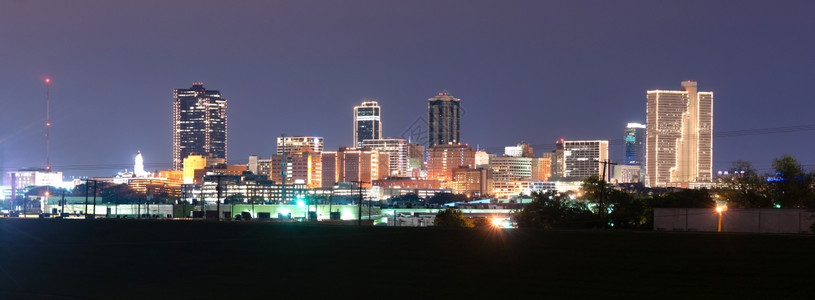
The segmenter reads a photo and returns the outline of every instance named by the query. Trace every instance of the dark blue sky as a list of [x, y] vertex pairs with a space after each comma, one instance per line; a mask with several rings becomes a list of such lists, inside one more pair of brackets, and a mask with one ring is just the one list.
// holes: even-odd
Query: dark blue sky
[[[367, 98], [377, 99], [383, 110], [384, 135], [398, 137], [417, 118], [426, 114], [426, 99], [445, 89], [461, 100], [467, 115], [462, 119], [462, 141], [495, 149], [524, 140], [536, 146], [536, 153], [550, 151], [556, 138], [621, 140], [626, 122], [644, 121], [646, 89], [680, 89], [680, 80], [698, 80], [700, 90], [713, 91], [715, 132], [814, 124], [815, 40], [815, 1], [778, 1], [292, 1], [280, 3], [248, 1], [1, 1], [0, 6], [0, 158], [3, 170], [45, 165], [44, 132], [45, 91], [43, 77], [52, 77], [52, 165], [68, 175], [113, 175], [116, 169], [131, 168], [135, 152], [141, 149], [150, 170], [170, 167], [172, 90], [202, 80], [208, 89], [219, 89], [229, 101], [229, 161], [245, 162], [249, 154], [269, 155], [274, 151], [274, 138], [280, 134], [324, 136], [328, 150], [352, 143], [352, 106]], [[748, 160], [766, 172], [772, 158], [785, 153], [796, 157], [811, 170], [815, 168], [813, 130], [714, 139], [714, 170], [729, 168], [731, 160]], [[611, 144], [611, 158], [622, 160], [623, 144]]]

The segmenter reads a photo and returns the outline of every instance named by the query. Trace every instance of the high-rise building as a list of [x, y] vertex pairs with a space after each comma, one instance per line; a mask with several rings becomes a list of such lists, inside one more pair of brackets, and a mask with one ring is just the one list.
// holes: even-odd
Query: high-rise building
[[682, 81], [683, 91], [647, 90], [646, 163], [646, 185], [653, 186], [672, 186], [687, 187], [689, 183], [710, 182], [712, 178], [713, 132], [713, 92], [698, 92], [696, 81]]
[[[284, 155], [271, 155], [270, 164], [271, 169], [269, 178], [277, 183], [298, 184], [304, 184], [309, 188], [321, 187], [322, 183], [322, 160], [321, 153], [307, 151], [296, 153], [286, 153], [284, 162]], [[286, 173], [286, 181], [281, 177]], [[285, 172], [282, 171], [285, 166]]]
[[453, 169], [461, 167], [475, 168], [475, 150], [466, 145], [456, 144], [440, 144], [429, 149], [427, 165], [428, 171], [428, 179], [432, 180], [449, 181], [453, 181]]
[[428, 99], [428, 148], [438, 145], [457, 144], [460, 142], [460, 134], [459, 136], [461, 111], [460, 106], [460, 99], [455, 98], [446, 92], [441, 92], [436, 96]]
[[552, 151], [550, 155], [551, 165], [550, 169], [551, 173], [551, 178], [556, 179], [560, 179], [564, 178], [565, 174], [564, 154], [564, 139], [556, 140], [556, 149]]
[[516, 156], [518, 157], [508, 156], [504, 155], [499, 157], [491, 158], [489, 162], [490, 167], [493, 172], [493, 179], [496, 181], [531, 180], [532, 175], [532, 162], [533, 158]]
[[599, 178], [603, 178], [604, 172], [606, 180], [611, 176], [611, 170], [603, 171], [604, 164], [599, 163], [608, 160], [608, 141], [604, 140], [593, 140], [589, 141], [563, 141], [564, 155], [563, 164], [564, 175], [565, 179], [580, 180], [596, 174]]
[[282, 137], [277, 137], [277, 155], [283, 155], [284, 151], [288, 155], [298, 154], [306, 152], [322, 153], [324, 146], [324, 137], [308, 136], [284, 136]]
[[371, 187], [374, 180], [386, 179], [389, 168], [389, 158], [387, 154], [375, 150], [346, 148], [342, 147], [337, 151], [326, 151], [321, 153], [322, 159], [323, 171], [321, 180], [323, 188], [328, 188], [339, 182], [361, 182], [362, 187]]
[[629, 165], [644, 166], [645, 160], [645, 146], [646, 126], [639, 123], [628, 123], [625, 132], [625, 165]]
[[386, 138], [388, 139], [369, 139], [363, 140], [363, 148], [369, 148], [383, 153], [388, 154], [390, 162], [389, 163], [389, 172], [388, 176], [406, 176], [408, 168], [408, 143], [406, 139]]
[[201, 82], [197, 82], [189, 89], [174, 89], [173, 122], [173, 170], [182, 170], [183, 159], [191, 154], [209, 155], [213, 158], [227, 158], [227, 100], [222, 97], [220, 91], [214, 90], [206, 90]]
[[353, 135], [354, 141], [353, 145], [357, 148], [361, 148], [363, 145], [363, 141], [367, 139], [382, 139], [382, 133], [381, 110], [377, 101], [363, 101], [361, 105], [354, 107], [354, 130]]

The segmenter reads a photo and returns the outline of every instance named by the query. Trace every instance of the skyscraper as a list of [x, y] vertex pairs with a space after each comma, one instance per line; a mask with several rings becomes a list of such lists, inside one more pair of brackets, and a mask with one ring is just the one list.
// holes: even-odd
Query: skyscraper
[[645, 146], [646, 126], [639, 123], [628, 123], [625, 132], [625, 164], [628, 165], [644, 166], [645, 160]]
[[382, 133], [381, 110], [377, 101], [363, 101], [361, 105], [354, 107], [354, 132], [353, 136], [354, 140], [353, 146], [357, 148], [362, 148], [363, 140], [370, 139], [382, 139]]
[[646, 184], [653, 186], [672, 186], [687, 187], [689, 183], [702, 182], [711, 182], [712, 176], [713, 92], [697, 92], [697, 81], [685, 81], [681, 83], [685, 91], [647, 90], [646, 167]]
[[[611, 174], [610, 170], [603, 171], [604, 165], [599, 162], [608, 161], [608, 141], [604, 140], [592, 140], [590, 141], [563, 141], [563, 151], [564, 155], [563, 162], [564, 177], [568, 179], [581, 180], [592, 175], [596, 175], [606, 181]], [[605, 180], [602, 176], [605, 175]]]
[[191, 154], [211, 155], [212, 158], [227, 158], [227, 100], [222, 97], [219, 90], [206, 90], [201, 82], [197, 82], [189, 89], [174, 89], [173, 122], [173, 169], [181, 171], [184, 158]]
[[460, 142], [460, 99], [455, 98], [446, 92], [441, 92], [436, 97], [428, 98], [428, 147], [431, 148], [437, 145], [456, 144]]

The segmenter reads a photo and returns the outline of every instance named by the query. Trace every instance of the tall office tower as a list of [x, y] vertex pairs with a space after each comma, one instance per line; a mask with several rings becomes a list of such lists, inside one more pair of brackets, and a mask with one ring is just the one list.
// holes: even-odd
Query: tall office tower
[[556, 180], [559, 179], [563, 179], [565, 175], [564, 164], [564, 139], [556, 140], [556, 149], [551, 152], [551, 165], [550, 169], [551, 173], [551, 178]]
[[282, 137], [277, 137], [277, 155], [283, 155], [284, 150], [287, 155], [300, 154], [306, 152], [322, 153], [324, 146], [324, 137], [308, 136], [284, 136]]
[[406, 139], [386, 138], [388, 139], [369, 139], [363, 140], [363, 148], [368, 148], [379, 151], [381, 153], [388, 154], [390, 162], [389, 163], [389, 172], [388, 176], [406, 176], [408, 168], [408, 143]]
[[436, 97], [428, 98], [428, 143], [427, 147], [433, 147], [437, 145], [456, 144], [460, 142], [460, 99], [452, 97], [446, 92], [441, 92]]
[[475, 150], [466, 145], [456, 144], [440, 144], [429, 149], [427, 165], [428, 173], [428, 179], [432, 180], [447, 181], [453, 181], [452, 170], [461, 167], [475, 168]]
[[[564, 177], [568, 179], [577, 180], [581, 180], [592, 175], [596, 175], [602, 179], [603, 177], [603, 166], [600, 162], [608, 160], [608, 141], [604, 140], [594, 140], [592, 141], [564, 141], [563, 145], [564, 149], [564, 157], [563, 161]], [[605, 170], [605, 181], [611, 176], [611, 170]]]
[[354, 131], [353, 135], [354, 141], [353, 145], [357, 148], [361, 148], [363, 145], [363, 141], [367, 139], [382, 139], [381, 109], [377, 101], [363, 101], [361, 105], [354, 107]]
[[625, 165], [629, 165], [644, 166], [645, 160], [645, 146], [646, 126], [638, 123], [628, 123], [625, 132]]
[[213, 158], [227, 158], [227, 100], [222, 97], [220, 91], [214, 90], [206, 90], [201, 82], [197, 82], [189, 89], [174, 89], [173, 122], [173, 170], [179, 170], [183, 169], [183, 159], [192, 154], [209, 155]]
[[710, 182], [712, 178], [713, 132], [713, 92], [698, 92], [696, 81], [685, 81], [681, 84], [685, 91], [647, 90], [646, 163], [646, 185], [657, 187], [669, 186], [688, 187], [689, 183], [704, 182]]

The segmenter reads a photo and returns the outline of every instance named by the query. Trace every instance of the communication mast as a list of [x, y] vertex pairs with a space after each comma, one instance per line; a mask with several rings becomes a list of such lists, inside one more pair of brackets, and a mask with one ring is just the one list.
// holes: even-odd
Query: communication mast
[[46, 135], [45, 133], [46, 141], [46, 171], [51, 171], [50, 158], [50, 125], [51, 127], [50, 118], [50, 78], [45, 78], [46, 90]]

